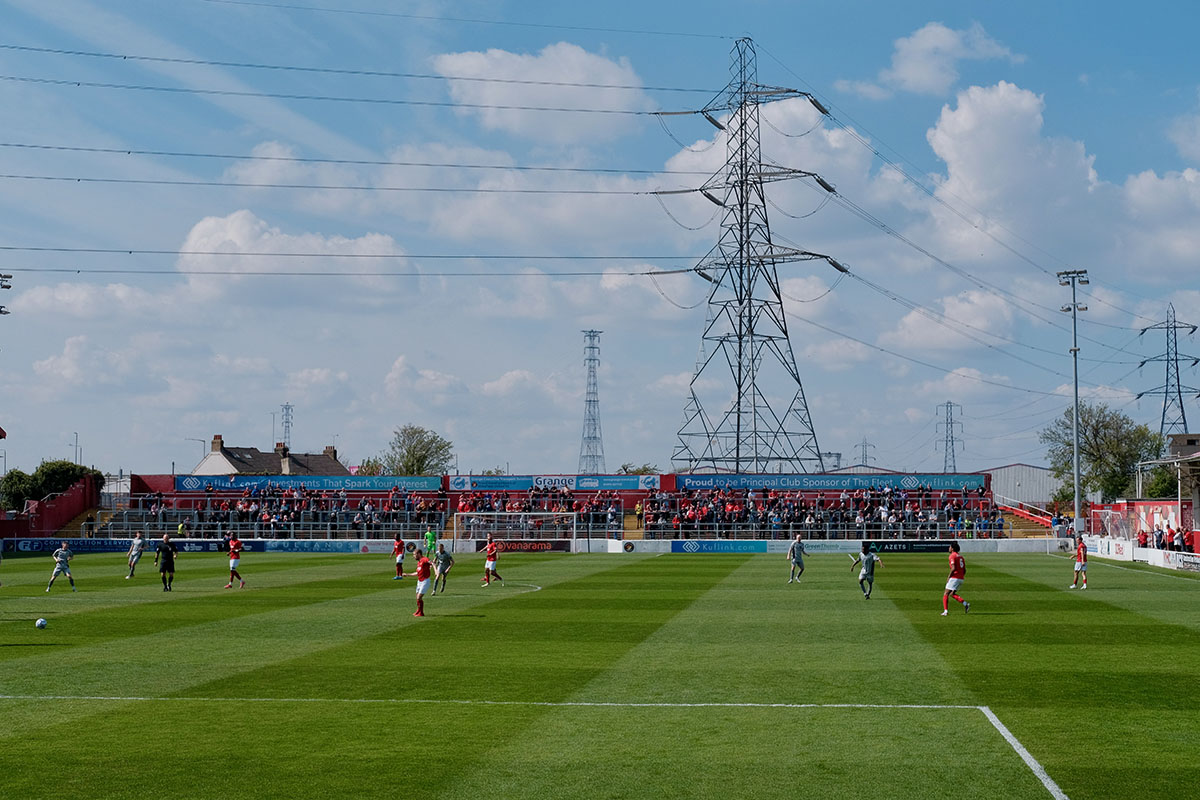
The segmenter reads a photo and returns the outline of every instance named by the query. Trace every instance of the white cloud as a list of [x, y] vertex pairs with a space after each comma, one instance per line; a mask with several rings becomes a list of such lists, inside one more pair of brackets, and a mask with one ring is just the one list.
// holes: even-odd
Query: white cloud
[[912, 393], [918, 396], [942, 399], [983, 398], [1002, 393], [1006, 396], [1012, 393], [1003, 387], [1011, 384], [1011, 380], [1005, 375], [987, 373], [977, 368], [964, 366], [957, 368], [937, 379], [922, 382], [913, 388]]
[[[194, 225], [183, 242], [177, 268], [193, 273], [185, 276], [192, 301], [211, 301], [221, 298], [249, 304], [268, 298], [274, 305], [287, 301], [315, 305], [352, 302], [358, 307], [385, 304], [406, 296], [411, 299], [418, 285], [411, 279], [389, 277], [383, 273], [416, 274], [415, 270], [403, 256], [403, 251], [391, 236], [373, 233], [352, 237], [314, 233], [289, 234], [263, 220], [245, 208], [222, 217], [206, 217]], [[330, 293], [328, 279], [312, 279], [294, 275], [284, 278], [251, 276], [245, 273], [260, 272], [348, 272], [341, 282], [341, 291]], [[280, 255], [291, 253], [307, 254], [303, 257]], [[249, 254], [244, 256], [207, 254]], [[362, 256], [383, 255], [379, 259]], [[196, 272], [222, 273], [207, 275]]]
[[122, 314], [141, 314], [154, 311], [159, 307], [158, 296], [147, 290], [122, 283], [104, 285], [89, 283], [61, 283], [56, 285], [36, 286], [19, 295], [12, 304], [12, 309], [23, 313], [65, 315], [81, 318], [94, 318]]
[[1200, 162], [1200, 113], [1192, 113], [1176, 117], [1167, 128], [1167, 137], [1175, 146], [1181, 157], [1193, 163]]
[[827, 371], [834, 372], [850, 370], [867, 361], [872, 355], [871, 349], [857, 342], [846, 339], [833, 339], [828, 341], [806, 344], [799, 354], [801, 361], [814, 363]]
[[67, 388], [88, 385], [113, 385], [121, 383], [133, 375], [138, 358], [132, 349], [114, 350], [92, 341], [87, 335], [76, 335], [66, 339], [61, 353], [33, 363], [33, 371], [41, 379], [54, 386]]
[[885, 100], [893, 96], [894, 92], [875, 83], [867, 81], [843, 79], [839, 79], [834, 82], [834, 88], [838, 91], [849, 94], [854, 94], [869, 100]]
[[879, 100], [888, 98], [896, 90], [922, 94], [941, 95], [950, 90], [959, 79], [958, 66], [961, 61], [1005, 59], [1012, 63], [1019, 63], [1023, 58], [989, 36], [980, 24], [975, 23], [965, 30], [952, 29], [939, 22], [930, 22], [910, 35], [896, 40], [890, 67], [880, 71], [877, 82], [842, 80], [837, 82], [836, 88], [870, 99]]
[[[993, 293], [976, 290], [942, 298], [930, 314], [915, 310], [906, 314], [900, 321], [896, 329], [881, 336], [880, 340], [903, 351], [922, 350], [946, 350], [967, 349], [979, 346], [980, 341], [995, 345], [1004, 345], [986, 334], [1008, 335], [1013, 317], [1013, 309], [1003, 298]], [[934, 304], [925, 301], [927, 307]]]
[[[612, 139], [633, 130], [635, 117], [623, 114], [567, 113], [495, 108], [503, 106], [646, 110], [653, 106], [640, 88], [641, 81], [627, 59], [614, 60], [591, 53], [574, 44], [562, 42], [544, 47], [537, 55], [520, 54], [494, 48], [486, 51], [441, 54], [433, 59], [434, 68], [448, 79], [451, 97], [465, 106], [459, 112], [477, 117], [486, 129], [503, 131], [537, 141], [559, 144]], [[575, 87], [556, 85], [536, 85], [538, 81], [616, 85], [638, 87], [631, 89], [589, 89], [585, 92]], [[506, 83], [474, 81], [469, 78], [503, 79], [530, 83]]]

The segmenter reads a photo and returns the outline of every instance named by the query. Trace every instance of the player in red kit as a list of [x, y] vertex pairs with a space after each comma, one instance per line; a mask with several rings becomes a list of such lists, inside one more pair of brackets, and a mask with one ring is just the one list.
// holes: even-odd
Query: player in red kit
[[412, 616], [423, 617], [423, 598], [430, 588], [432, 568], [432, 562], [424, 556], [421, 550], [417, 550], [415, 554], [417, 562], [416, 571], [408, 574], [417, 578], [416, 594], [416, 610]]
[[394, 541], [393, 552], [392, 554], [395, 558], [395, 565], [396, 575], [392, 580], [400, 580], [403, 576], [403, 564], [405, 556], [405, 543], [401, 537], [397, 535]]
[[229, 581], [224, 588], [232, 588], [233, 582], [236, 578], [240, 583], [240, 588], [245, 588], [245, 582], [237, 569], [240, 562], [240, 558], [243, 548], [243, 544], [235, 533], [229, 541], [229, 559], [230, 576]]
[[1087, 589], [1087, 547], [1081, 535], [1076, 541], [1076, 554], [1074, 568], [1074, 581], [1068, 588], [1073, 590], [1077, 586], [1082, 575], [1082, 584], [1081, 589]]
[[950, 571], [943, 596], [943, 609], [942, 616], [948, 616], [948, 599], [953, 599], [963, 605], [965, 613], [969, 612], [970, 604], [957, 593], [965, 577], [965, 560], [960, 551], [960, 546], [956, 540], [949, 543], [949, 559]]
[[499, 545], [493, 539], [492, 534], [488, 534], [485, 549], [485, 572], [482, 581], [483, 585], [489, 586], [492, 578], [503, 581], [496, 570], [496, 565], [499, 549]]

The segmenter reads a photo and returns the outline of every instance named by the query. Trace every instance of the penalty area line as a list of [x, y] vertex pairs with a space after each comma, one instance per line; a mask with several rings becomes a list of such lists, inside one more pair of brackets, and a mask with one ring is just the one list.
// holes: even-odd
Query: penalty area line
[[0, 694], [0, 700], [27, 701], [168, 702], [182, 701], [248, 703], [282, 703], [369, 705], [431, 704], [500, 707], [613, 708], [664, 709], [724, 708], [737, 709], [856, 709], [871, 710], [906, 709], [929, 710], [972, 710], [981, 712], [1027, 766], [1055, 800], [1070, 800], [1042, 766], [1012, 733], [988, 706], [945, 704], [796, 703], [726, 702], [685, 702], [541, 701], [404, 698], [310, 698], [258, 697], [133, 696], [75, 695], [20, 695]]
[[1056, 800], [1069, 800], [1068, 797], [1048, 774], [1045, 769], [987, 706], [979, 706], [978, 708], [1030, 769], [1043, 785]]

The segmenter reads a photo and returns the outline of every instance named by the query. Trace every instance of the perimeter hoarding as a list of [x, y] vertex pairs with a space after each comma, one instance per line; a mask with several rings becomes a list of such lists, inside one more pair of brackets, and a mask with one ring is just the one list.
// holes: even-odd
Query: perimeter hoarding
[[448, 480], [450, 490], [458, 492], [477, 491], [528, 491], [532, 489], [566, 489], [570, 491], [647, 491], [659, 489], [660, 485], [660, 475], [530, 475], [526, 476], [506, 475], [451, 475]]
[[768, 553], [768, 541], [709, 540], [693, 540], [672, 540], [671, 545], [671, 553]]
[[203, 492], [211, 485], [215, 491], [225, 492], [252, 489], [264, 490], [270, 487], [278, 487], [287, 489], [304, 487], [307, 491], [359, 491], [386, 492], [395, 487], [412, 491], [434, 492], [441, 488], [441, 476], [310, 476], [288, 475], [260, 476], [240, 475], [189, 475], [175, 477], [175, 492]]
[[964, 486], [971, 491], [984, 487], [986, 476], [981, 474], [802, 474], [782, 475], [760, 474], [739, 475], [727, 474], [680, 475], [674, 476], [679, 489], [762, 489], [818, 491], [851, 491], [873, 487], [911, 490], [921, 487], [930, 487], [935, 491], [961, 491]]
[[[568, 539], [537, 540], [530, 539], [528, 540], [495, 540], [501, 552], [571, 552], [572, 541]], [[475, 552], [482, 552], [487, 546], [487, 540], [475, 540]]]

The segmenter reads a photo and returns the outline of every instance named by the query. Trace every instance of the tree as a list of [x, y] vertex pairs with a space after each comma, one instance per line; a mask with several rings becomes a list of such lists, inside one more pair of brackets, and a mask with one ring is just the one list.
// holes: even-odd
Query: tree
[[640, 466], [636, 466], [631, 462], [626, 462], [621, 465], [616, 474], [641, 475], [647, 475], [660, 474], [660, 469], [655, 465], [645, 463]]
[[1160, 465], [1153, 468], [1143, 483], [1143, 495], [1147, 498], [1175, 498], [1178, 492], [1177, 477], [1175, 470], [1164, 465]]
[[384, 474], [413, 476], [420, 475], [438, 475], [447, 474], [454, 463], [453, 444], [435, 432], [416, 425], [405, 425], [395, 431], [388, 450], [381, 455]]
[[[1144, 424], [1137, 424], [1129, 417], [1102, 404], [1092, 405], [1081, 402], [1079, 420], [1081, 492], [1099, 491], [1104, 503], [1132, 492], [1137, 463], [1160, 457], [1164, 447], [1163, 437]], [[1068, 407], [1063, 415], [1039, 433], [1039, 440], [1048, 446], [1047, 456], [1054, 476], [1072, 483], [1073, 467], [1073, 436], [1072, 431], [1073, 409]]]
[[363, 459], [360, 464], [356, 474], [362, 476], [379, 476], [383, 474], [384, 467], [382, 458], [378, 456], [372, 456]]
[[486, 469], [478, 473], [483, 476], [503, 476], [507, 474], [505, 468], [498, 466], [490, 469]]
[[65, 491], [81, 479], [87, 477], [94, 481], [98, 490], [103, 486], [104, 475], [97, 470], [65, 460], [43, 461], [31, 475], [17, 469], [11, 470], [4, 478], [0, 491], [5, 507], [22, 511], [27, 500], [40, 500], [49, 495]]

